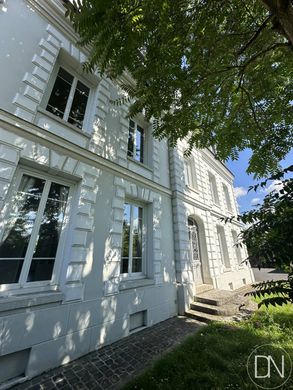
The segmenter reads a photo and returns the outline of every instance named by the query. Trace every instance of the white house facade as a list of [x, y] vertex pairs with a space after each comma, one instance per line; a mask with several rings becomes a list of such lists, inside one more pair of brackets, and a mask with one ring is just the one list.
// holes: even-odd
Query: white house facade
[[142, 116], [127, 120], [128, 105], [116, 107], [109, 102], [121, 93], [118, 85], [98, 74], [83, 74], [82, 65], [88, 54], [76, 45], [78, 38], [64, 17], [62, 0], [7, 0], [0, 3], [1, 37], [0, 42], [0, 311], [0, 383], [14, 383], [65, 363], [128, 335], [134, 331], [185, 312], [200, 286], [211, 285], [216, 289], [234, 290], [252, 282], [251, 266], [242, 262], [246, 257], [245, 249], [234, 245], [241, 227], [237, 222], [225, 226], [219, 218], [238, 213], [233, 188], [233, 174], [207, 150], [194, 150], [188, 159], [183, 158], [184, 142], [179, 143], [176, 149], [169, 148], [166, 140], [158, 141], [152, 137], [152, 125]]

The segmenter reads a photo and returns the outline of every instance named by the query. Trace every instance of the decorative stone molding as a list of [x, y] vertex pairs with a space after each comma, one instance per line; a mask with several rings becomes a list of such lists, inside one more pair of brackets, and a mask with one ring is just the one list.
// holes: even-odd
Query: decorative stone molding
[[114, 179], [114, 196], [112, 202], [112, 217], [110, 233], [106, 243], [105, 261], [104, 268], [104, 295], [110, 295], [119, 293], [120, 266], [122, 245], [123, 221], [124, 203], [126, 198], [134, 199], [147, 204], [152, 204], [152, 223], [153, 229], [152, 236], [153, 240], [152, 245], [152, 253], [149, 253], [148, 260], [153, 262], [153, 275], [155, 284], [163, 284], [162, 271], [161, 230], [160, 226], [161, 210], [161, 196], [157, 193], [147, 188], [125, 180], [116, 176]]
[[39, 45], [32, 59], [33, 68], [31, 72], [26, 72], [22, 81], [25, 84], [19, 89], [23, 92], [18, 92], [14, 98], [13, 102], [16, 106], [15, 115], [20, 117], [25, 120], [33, 123], [37, 112], [37, 108], [41, 101], [60, 49], [64, 44], [64, 38], [55, 28], [48, 24], [46, 31], [46, 36], [40, 40]]
[[[16, 108], [14, 114], [29, 122], [34, 123], [36, 119], [37, 110], [42, 100], [61, 48], [71, 57], [81, 64], [86, 61], [87, 57], [82, 51], [53, 26], [49, 24], [46, 29], [45, 36], [41, 38], [38, 46], [32, 60], [32, 68], [31, 72], [25, 72], [19, 92], [14, 97], [13, 102]], [[93, 133], [93, 137], [90, 141], [89, 150], [94, 151], [98, 154], [104, 155], [105, 147], [105, 132], [106, 126], [105, 121], [109, 108], [109, 99], [110, 95], [109, 82], [106, 78], [100, 81], [97, 89], [94, 94], [94, 122], [90, 129], [84, 130], [88, 133]], [[99, 77], [96, 74], [98, 82]]]
[[45, 171], [58, 173], [62, 178], [62, 174], [65, 178], [71, 177], [74, 181], [78, 182], [78, 192], [76, 188], [74, 199], [72, 204], [70, 224], [70, 230], [68, 236], [68, 241], [70, 245], [66, 246], [64, 256], [64, 263], [60, 266], [62, 267], [61, 274], [65, 274], [65, 277], [59, 277], [63, 284], [63, 291], [65, 294], [65, 300], [82, 299], [83, 293], [83, 274], [88, 262], [92, 261], [92, 257], [90, 244], [93, 227], [93, 215], [95, 206], [97, 190], [97, 183], [100, 173], [99, 169], [88, 165], [64, 154], [55, 151], [37, 143], [20, 138], [4, 130], [1, 130], [0, 155], [0, 205], [4, 203], [9, 205], [9, 201], [5, 201], [16, 168], [20, 160], [23, 166], [42, 167]]

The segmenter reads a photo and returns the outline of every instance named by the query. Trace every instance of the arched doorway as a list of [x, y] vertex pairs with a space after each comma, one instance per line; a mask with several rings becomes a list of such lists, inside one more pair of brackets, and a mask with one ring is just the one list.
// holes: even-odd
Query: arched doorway
[[189, 241], [190, 246], [191, 264], [193, 272], [194, 281], [195, 285], [199, 285], [203, 284], [202, 258], [200, 245], [199, 232], [198, 224], [196, 222], [193, 218], [189, 217], [188, 219], [188, 223]]

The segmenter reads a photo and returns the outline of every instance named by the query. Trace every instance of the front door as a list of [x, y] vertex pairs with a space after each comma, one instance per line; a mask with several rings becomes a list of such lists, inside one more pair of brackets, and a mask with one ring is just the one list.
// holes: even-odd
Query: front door
[[191, 258], [191, 263], [195, 285], [198, 285], [203, 284], [202, 269], [201, 258], [199, 240], [199, 235], [198, 226], [194, 220], [190, 218], [188, 219], [189, 237], [190, 246]]

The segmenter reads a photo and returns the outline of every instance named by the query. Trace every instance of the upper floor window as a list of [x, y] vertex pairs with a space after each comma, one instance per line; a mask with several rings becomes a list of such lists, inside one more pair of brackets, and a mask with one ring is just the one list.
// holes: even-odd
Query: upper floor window
[[89, 87], [83, 83], [76, 77], [60, 66], [55, 81], [46, 109], [48, 111], [80, 129], [82, 129], [84, 119], [90, 91]]
[[216, 180], [215, 176], [211, 173], [209, 173], [209, 181], [210, 189], [213, 203], [219, 204], [219, 200], [217, 188]]
[[132, 120], [130, 118], [129, 125], [128, 147], [128, 156], [133, 158], [137, 161], [144, 163], [145, 161], [145, 131], [142, 127]]
[[193, 158], [192, 157], [188, 159], [184, 159], [184, 169], [186, 184], [190, 187], [194, 189], [198, 188], [197, 187], [196, 172], [195, 167], [195, 163]]
[[70, 187], [54, 180], [48, 177], [40, 176], [22, 170], [17, 177], [17, 190], [13, 196], [9, 210], [5, 220], [5, 225], [0, 237], [0, 285], [7, 285], [16, 284], [23, 286], [30, 282], [51, 281], [58, 253], [59, 243], [61, 237], [63, 233], [65, 215], [68, 202]]
[[223, 183], [223, 190], [225, 198], [225, 200], [227, 207], [228, 211], [232, 211], [231, 199], [230, 198], [228, 187]]
[[143, 232], [143, 228], [145, 216], [143, 207], [133, 204], [129, 203], [125, 203], [124, 206], [123, 233], [122, 253], [121, 266], [121, 274], [128, 276], [138, 276], [143, 274], [145, 268], [144, 261], [145, 253], [144, 255], [143, 242], [144, 237]]

